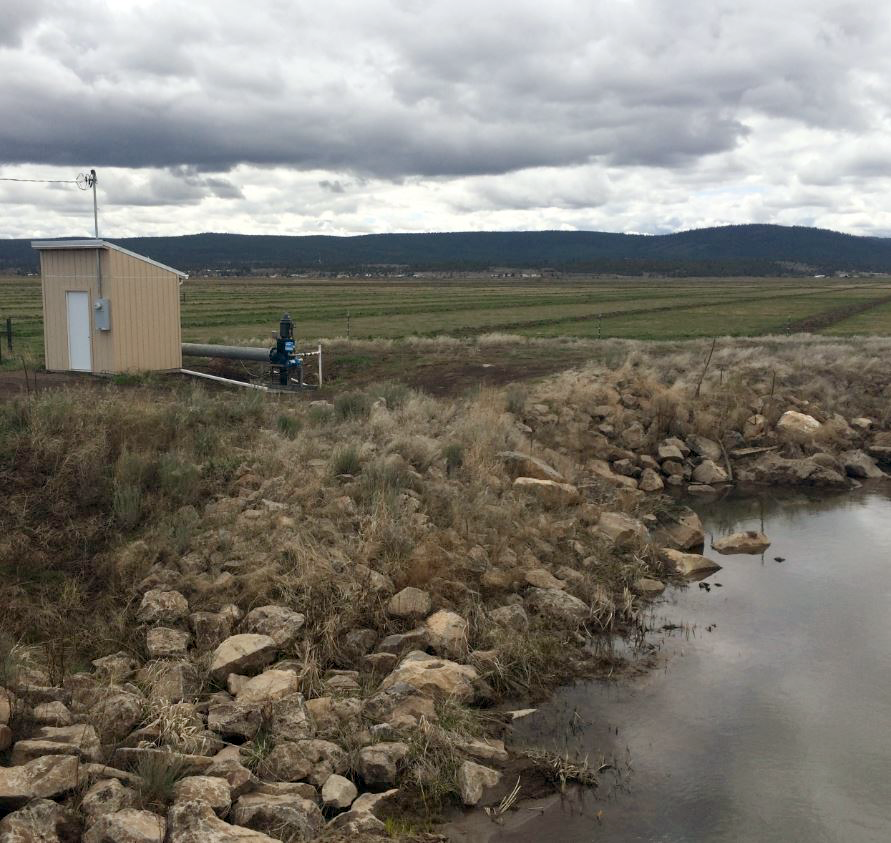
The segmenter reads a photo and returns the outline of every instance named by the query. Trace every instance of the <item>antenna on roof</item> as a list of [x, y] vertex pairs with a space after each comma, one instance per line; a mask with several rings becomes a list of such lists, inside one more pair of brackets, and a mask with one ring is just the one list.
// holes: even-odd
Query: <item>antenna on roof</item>
[[94, 215], [94, 228], [95, 238], [99, 240], [98, 223], [98, 212], [96, 187], [98, 180], [95, 168], [91, 169], [89, 174], [81, 173], [76, 177], [76, 183], [80, 189], [85, 190], [92, 188], [93, 195]]

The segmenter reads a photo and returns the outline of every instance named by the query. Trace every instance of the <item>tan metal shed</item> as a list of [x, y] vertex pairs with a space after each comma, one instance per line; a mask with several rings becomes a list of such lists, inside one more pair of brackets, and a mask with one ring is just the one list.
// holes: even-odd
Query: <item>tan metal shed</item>
[[178, 369], [182, 367], [180, 307], [179, 286], [187, 274], [100, 239], [33, 241], [31, 246], [40, 252], [44, 319], [45, 365], [48, 370], [111, 373]]

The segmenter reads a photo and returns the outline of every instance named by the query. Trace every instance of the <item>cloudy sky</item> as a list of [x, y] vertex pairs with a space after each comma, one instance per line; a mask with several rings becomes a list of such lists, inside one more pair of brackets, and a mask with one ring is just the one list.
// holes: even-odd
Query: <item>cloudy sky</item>
[[[99, 170], [101, 234], [119, 236], [217, 231], [276, 234], [462, 230], [579, 229], [658, 233], [710, 225], [749, 222], [815, 225], [858, 234], [891, 235], [891, 4], [866, 0], [375, 0], [301, 0], [109, 2], [54, 0], [0, 0], [0, 177], [71, 179], [90, 166]], [[91, 233], [91, 200], [73, 184], [0, 183], [0, 238]]]

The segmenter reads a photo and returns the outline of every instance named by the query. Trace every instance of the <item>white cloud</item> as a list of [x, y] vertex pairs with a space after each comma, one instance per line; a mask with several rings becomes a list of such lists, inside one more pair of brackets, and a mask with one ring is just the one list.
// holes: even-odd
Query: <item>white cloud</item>
[[[822, 225], [856, 233], [891, 233], [891, 215], [885, 210], [891, 155], [887, 141], [890, 9], [865, 2], [688, 0], [680, 5], [654, 0], [572, 0], [495, 2], [387, 0], [306, 4], [256, 0], [249, 11], [231, 0], [181, 5], [169, 1], [78, 4], [61, 0], [27, 4], [9, 1], [9, 22], [0, 45], [0, 109], [0, 175], [72, 177], [85, 166], [100, 169], [103, 229], [111, 236], [214, 230], [271, 233], [573, 228], [657, 232], [703, 225], [757, 221]], [[90, 227], [89, 202], [74, 189], [0, 182], [0, 237], [76, 233]]]

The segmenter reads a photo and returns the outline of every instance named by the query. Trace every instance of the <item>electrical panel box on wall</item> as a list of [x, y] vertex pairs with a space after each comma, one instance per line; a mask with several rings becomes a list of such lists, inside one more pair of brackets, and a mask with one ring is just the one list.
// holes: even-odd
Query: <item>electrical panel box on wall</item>
[[95, 328], [100, 331], [110, 331], [111, 327], [110, 322], [110, 301], [106, 298], [99, 298], [94, 303], [94, 314]]

